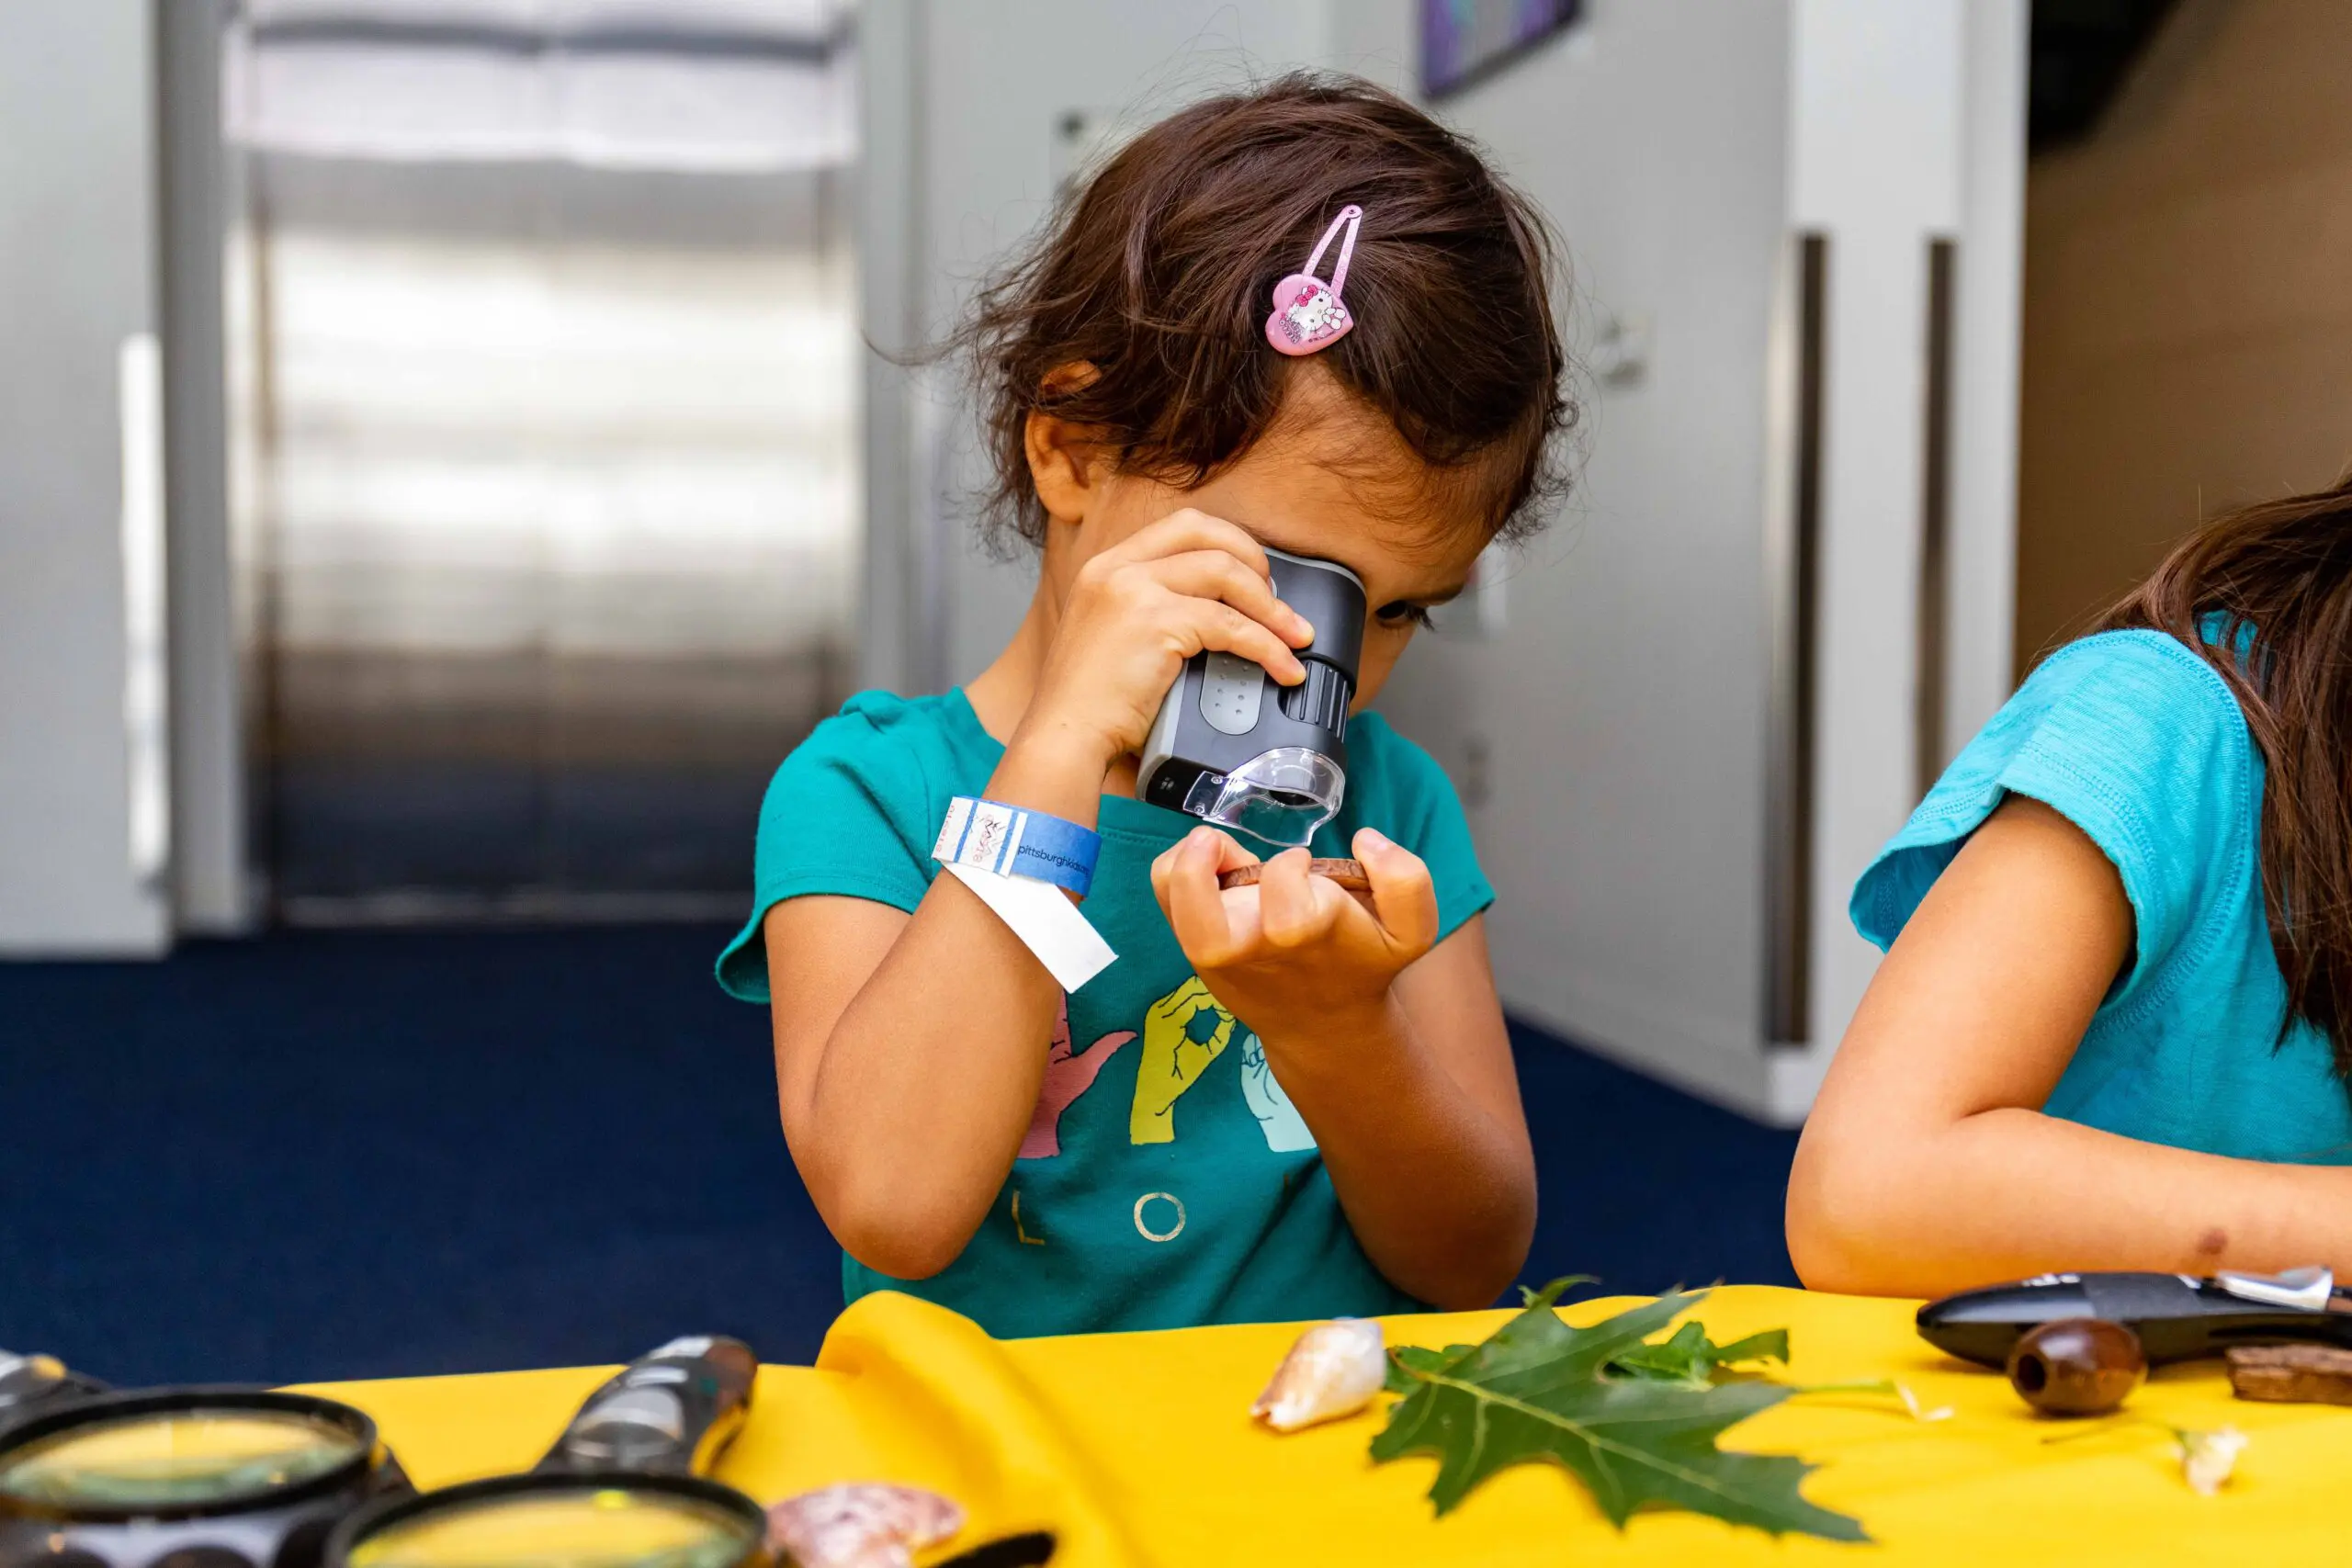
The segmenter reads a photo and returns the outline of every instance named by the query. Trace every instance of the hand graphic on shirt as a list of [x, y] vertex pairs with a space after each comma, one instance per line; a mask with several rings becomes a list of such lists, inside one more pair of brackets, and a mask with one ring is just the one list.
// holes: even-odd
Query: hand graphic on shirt
[[1317, 1147], [1313, 1134], [1273, 1075], [1262, 1046], [1253, 1032], [1244, 1035], [1241, 1058], [1243, 1095], [1250, 1109], [1260, 1122], [1270, 1152], [1292, 1152]]
[[1058, 1122], [1064, 1111], [1091, 1087], [1111, 1057], [1136, 1035], [1131, 1030], [1104, 1034], [1081, 1054], [1073, 1054], [1066, 998], [1051, 1041], [1047, 1065], [1031, 1124], [1015, 1157], [1020, 1159], [1057, 1157], [1059, 1153]]
[[1236, 1020], [1217, 1003], [1204, 982], [1195, 976], [1148, 1008], [1143, 1033], [1144, 1046], [1131, 1112], [1130, 1139], [1136, 1145], [1166, 1143], [1174, 1141], [1173, 1111], [1176, 1103], [1231, 1042]]

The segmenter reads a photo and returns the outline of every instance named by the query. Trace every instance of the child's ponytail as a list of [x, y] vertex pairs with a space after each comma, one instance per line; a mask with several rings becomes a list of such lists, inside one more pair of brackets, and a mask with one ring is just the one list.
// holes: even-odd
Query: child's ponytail
[[2203, 526], [2175, 550], [2149, 581], [2104, 617], [2101, 629], [2151, 626], [2201, 652], [2231, 686], [2267, 764], [2262, 828], [2262, 874], [2272, 942], [2290, 998], [2281, 1031], [2300, 1017], [2332, 1040], [2339, 1075], [2352, 1077], [2352, 474], [2331, 489], [2254, 506]]

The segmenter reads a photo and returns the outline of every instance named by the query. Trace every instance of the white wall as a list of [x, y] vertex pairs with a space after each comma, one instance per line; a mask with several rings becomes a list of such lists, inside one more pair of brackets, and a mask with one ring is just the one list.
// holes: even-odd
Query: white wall
[[[1852, 881], [1915, 804], [1928, 243], [1959, 240], [1942, 750], [1947, 758], [2006, 696], [2013, 559], [2018, 210], [2023, 165], [2025, 0], [1595, 0], [1578, 28], [1436, 111], [1480, 140], [1563, 231], [1577, 274], [1571, 339], [1584, 352], [1612, 318], [1645, 323], [1650, 358], [1637, 382], [1586, 387], [1589, 462], [1577, 497], [1510, 580], [1504, 631], [1485, 642], [1434, 638], [1406, 661], [1385, 706], [1457, 773], [1487, 784], [1473, 821], [1502, 900], [1493, 921], [1498, 978], [1511, 1009], [1650, 1071], [1773, 1121], [1800, 1119], [1877, 961], [1844, 913]], [[1828, 257], [1807, 1016], [1793, 1038], [1770, 1038], [1765, 1011], [1770, 533], [1791, 505], [1788, 346], [1797, 235], [1824, 235]], [[1387, 0], [1337, 11], [1337, 62], [1410, 90], [1414, 5]]]
[[1956, 306], [1953, 514], [1943, 756], [1949, 761], [1989, 719], [2013, 691], [2018, 535], [2027, 103], [2030, 0], [1973, 0], [1966, 8], [1960, 265]]
[[[1829, 307], [1826, 324], [1815, 795], [1809, 1027], [1798, 1064], [1822, 1068], [1874, 973], [1879, 954], [1855, 932], [1846, 912], [1852, 884], [1917, 803], [1919, 762], [1916, 753], [1928, 245], [1959, 231], [1962, 186], [1962, 22], [1958, 0], [1796, 0], [1792, 61], [1791, 222], [1828, 238]], [[1811, 1098], [1808, 1083], [1786, 1109], [1801, 1112]]]
[[[1581, 353], [1610, 316], [1646, 318], [1652, 338], [1647, 369], [1633, 385], [1583, 387], [1589, 461], [1572, 502], [1551, 531], [1525, 549], [1508, 582], [1504, 632], [1484, 643], [1435, 636], [1408, 656], [1383, 706], [1454, 771], [1483, 742], [1490, 793], [1472, 820], [1500, 902], [1491, 922], [1498, 979], [1511, 1010], [1658, 1074], [1753, 1109], [1770, 1097], [1758, 1032], [1763, 990], [1766, 641], [1762, 513], [1767, 484], [1767, 364], [1772, 301], [1786, 247], [1789, 7], [1777, 0], [1697, 0], [1664, 6], [1600, 1], [1588, 23], [1437, 110], [1479, 141], [1560, 229], [1576, 271], [1570, 347]], [[1342, 64], [1410, 86], [1411, 5], [1346, 8], [1338, 51]]]
[[158, 880], [133, 875], [125, 695], [125, 573], [121, 539], [123, 446], [119, 375], [122, 342], [156, 326], [153, 89], [148, 0], [79, 0], [0, 8], [0, 309], [6, 312], [0, 364], [0, 953], [153, 952], [167, 940], [166, 901]]

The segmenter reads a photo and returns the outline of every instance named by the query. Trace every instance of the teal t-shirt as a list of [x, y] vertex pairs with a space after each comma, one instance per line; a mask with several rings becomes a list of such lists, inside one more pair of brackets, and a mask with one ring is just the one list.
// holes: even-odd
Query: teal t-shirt
[[[1002, 1337], [1372, 1314], [1419, 1309], [1375, 1270], [1351, 1230], [1308, 1129], [1283, 1092], [1254, 1035], [1214, 1000], [1183, 955], [1150, 890], [1150, 863], [1197, 824], [1196, 819], [1127, 797], [1102, 798], [1102, 853], [1084, 912], [1119, 956], [1066, 1001], [1063, 1021], [1037, 1045], [1049, 1063], [1034, 1121], [990, 1214], [954, 1264], [930, 1280], [900, 1282], [843, 1257], [845, 1297], [895, 1288], [943, 1303]], [[746, 1001], [769, 999], [761, 921], [776, 902], [805, 895], [856, 896], [912, 912], [938, 871], [930, 852], [952, 795], [980, 796], [1002, 753], [960, 691], [911, 700], [873, 691], [854, 697], [784, 761], [767, 792], [758, 833], [753, 916], [718, 962], [720, 985]], [[1343, 855], [1356, 828], [1372, 825], [1429, 863], [1446, 934], [1492, 903], [1457, 797], [1437, 764], [1372, 713], [1351, 719], [1344, 809], [1311, 846], [1317, 855]]]
[[2043, 801], [2080, 828], [2115, 864], [2137, 921], [2133, 962], [2105, 999], [2045, 1106], [2047, 1113], [2140, 1140], [2236, 1157], [2289, 1163], [2343, 1163], [2352, 1158], [2352, 1106], [2324, 1036], [2301, 1021], [2280, 1041], [2288, 993], [2271, 945], [2259, 869], [2263, 761], [2229, 686], [2198, 653], [2160, 632], [2127, 629], [2081, 639], [2048, 659], [1962, 754], [1855, 887], [1850, 914], [1860, 933], [1883, 948], [1891, 944], [1966, 838], [2012, 793]]

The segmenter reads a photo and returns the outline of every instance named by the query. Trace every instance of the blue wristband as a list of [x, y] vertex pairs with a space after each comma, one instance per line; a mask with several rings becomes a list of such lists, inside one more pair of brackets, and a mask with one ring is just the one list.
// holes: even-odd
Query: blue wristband
[[1099, 833], [1049, 815], [984, 799], [954, 796], [933, 851], [934, 860], [1052, 884], [1084, 897], [1090, 890], [1101, 847]]

